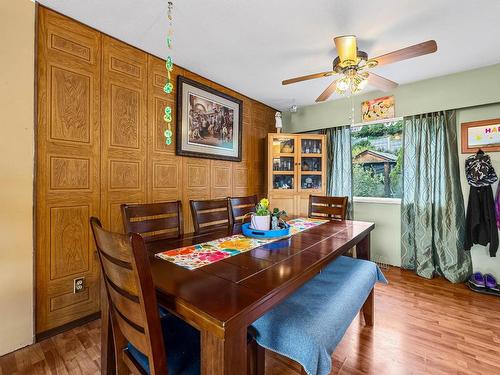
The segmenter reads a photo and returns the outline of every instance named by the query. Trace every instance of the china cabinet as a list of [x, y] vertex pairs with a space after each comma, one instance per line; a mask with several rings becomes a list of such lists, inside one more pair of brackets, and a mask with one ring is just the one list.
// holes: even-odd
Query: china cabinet
[[268, 194], [272, 207], [278, 207], [287, 211], [289, 215], [307, 215], [309, 194], [316, 194], [320, 195], [326, 193], [326, 135], [306, 134], [302, 135], [281, 133], [279, 134], [268, 134], [267, 170]]

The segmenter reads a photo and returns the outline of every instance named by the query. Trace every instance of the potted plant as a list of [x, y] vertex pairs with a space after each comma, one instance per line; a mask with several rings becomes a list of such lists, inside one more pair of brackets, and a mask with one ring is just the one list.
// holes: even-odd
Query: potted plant
[[271, 222], [271, 213], [269, 209], [269, 200], [263, 197], [257, 204], [255, 208], [255, 213], [252, 214], [250, 228], [258, 230], [270, 230]]
[[285, 210], [281, 210], [278, 208], [274, 208], [271, 214], [271, 230], [275, 230], [286, 227], [285, 219], [287, 218], [287, 213]]

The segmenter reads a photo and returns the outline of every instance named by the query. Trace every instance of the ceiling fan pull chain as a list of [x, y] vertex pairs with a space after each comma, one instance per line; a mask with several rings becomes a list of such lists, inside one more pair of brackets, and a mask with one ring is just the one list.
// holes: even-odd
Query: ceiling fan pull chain
[[352, 127], [355, 123], [354, 114], [354, 100], [352, 94], [350, 97], [351, 114], [350, 115], [351, 125]]

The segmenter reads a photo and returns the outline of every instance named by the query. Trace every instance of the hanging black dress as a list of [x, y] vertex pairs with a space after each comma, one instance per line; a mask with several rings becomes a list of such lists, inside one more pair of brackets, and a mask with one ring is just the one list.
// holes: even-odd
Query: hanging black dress
[[489, 252], [491, 257], [495, 257], [498, 248], [499, 242], [498, 230], [496, 225], [495, 204], [491, 186], [498, 178], [493, 167], [489, 156], [480, 151], [476, 154], [472, 155], [466, 159], [465, 165], [465, 169], [467, 180], [470, 186], [470, 191], [466, 217], [465, 250], [470, 250], [473, 244], [479, 244], [485, 246], [489, 243]]

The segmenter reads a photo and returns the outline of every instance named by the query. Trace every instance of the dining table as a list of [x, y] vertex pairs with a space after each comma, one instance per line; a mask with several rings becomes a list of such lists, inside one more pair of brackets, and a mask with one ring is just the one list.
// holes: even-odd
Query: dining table
[[[327, 222], [285, 238], [192, 270], [187, 269], [155, 256], [156, 253], [198, 244], [241, 233], [241, 225], [237, 224], [199, 234], [187, 233], [175, 238], [146, 241], [146, 247], [150, 254], [151, 271], [159, 304], [200, 331], [201, 359], [201, 374], [206, 375], [243, 375], [247, 373], [247, 329], [253, 322], [272, 309], [320, 272], [324, 267], [354, 247], [357, 259], [370, 259], [370, 234], [376, 225], [370, 222], [346, 220]], [[108, 303], [105, 291], [101, 291], [101, 373], [106, 374], [115, 374], [112, 333], [110, 324]]]

